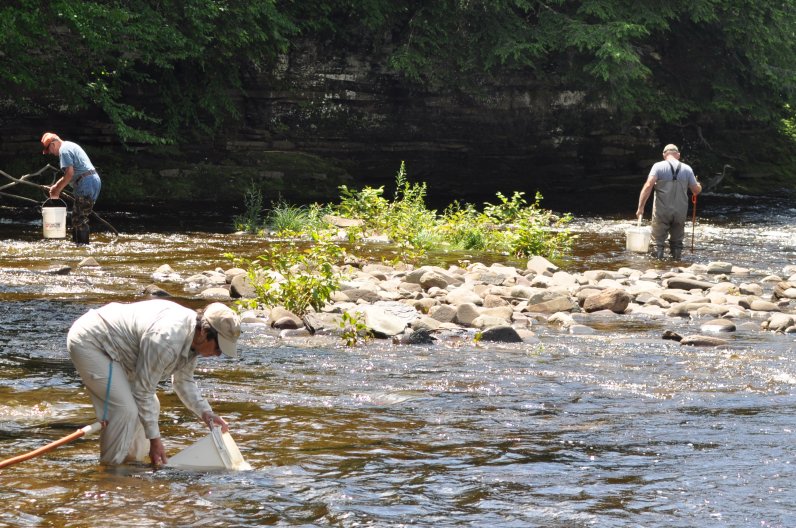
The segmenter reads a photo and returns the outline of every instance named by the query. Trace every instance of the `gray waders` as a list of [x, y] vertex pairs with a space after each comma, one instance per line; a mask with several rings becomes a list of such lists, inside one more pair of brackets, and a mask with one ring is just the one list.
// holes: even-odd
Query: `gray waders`
[[688, 179], [678, 177], [680, 166], [676, 169], [669, 163], [672, 168], [672, 180], [664, 180], [658, 179], [655, 184], [655, 195], [652, 216], [652, 237], [658, 259], [663, 259], [666, 239], [668, 234], [671, 254], [675, 260], [680, 260], [682, 256], [685, 227], [688, 209]]

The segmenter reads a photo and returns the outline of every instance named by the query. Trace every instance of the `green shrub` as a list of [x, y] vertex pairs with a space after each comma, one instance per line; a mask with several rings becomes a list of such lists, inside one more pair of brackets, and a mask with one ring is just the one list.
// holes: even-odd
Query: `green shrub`
[[330, 300], [332, 293], [339, 289], [340, 277], [334, 266], [342, 259], [343, 250], [327, 238], [313, 234], [313, 242], [302, 248], [294, 242], [273, 244], [265, 253], [251, 260], [237, 259], [228, 253], [227, 258], [232, 258], [238, 266], [245, 267], [256, 294], [256, 298], [237, 302], [244, 308], [254, 308], [282, 306], [298, 315], [303, 315], [311, 308], [318, 311]]

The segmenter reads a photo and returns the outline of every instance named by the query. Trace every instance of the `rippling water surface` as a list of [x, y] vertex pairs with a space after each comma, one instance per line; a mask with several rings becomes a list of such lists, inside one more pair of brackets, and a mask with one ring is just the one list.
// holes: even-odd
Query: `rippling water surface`
[[[331, 341], [288, 342], [257, 326], [245, 326], [240, 361], [217, 359], [202, 361], [196, 377], [215, 409], [229, 420], [233, 437], [253, 470], [239, 473], [198, 473], [138, 466], [104, 469], [97, 465], [97, 439], [82, 439], [33, 460], [0, 470], [0, 526], [466, 526], [615, 527], [796, 526], [796, 366], [794, 337], [740, 329], [725, 348], [688, 348], [659, 338], [663, 329], [696, 333], [700, 321], [626, 319], [598, 328], [594, 336], [570, 336], [544, 324], [535, 329], [539, 342], [516, 345], [476, 345], [467, 340], [442, 342], [430, 347], [376, 343], [353, 349]], [[0, 460], [31, 450], [95, 421], [88, 397], [65, 352], [65, 336], [70, 323], [89, 308], [111, 301], [138, 299], [158, 265], [169, 264], [182, 275], [229, 265], [222, 252], [256, 255], [263, 242], [226, 233], [223, 223], [197, 231], [181, 225], [120, 216], [105, 216], [124, 231], [117, 239], [101, 234], [90, 248], [76, 248], [64, 241], [42, 240], [36, 220], [12, 219], [0, 224]], [[775, 204], [703, 197], [704, 212], [695, 228], [695, 251], [685, 253], [690, 262], [729, 261], [752, 270], [746, 281], [758, 280], [796, 262], [796, 210], [788, 203]], [[579, 217], [572, 227], [581, 235], [574, 257], [560, 265], [570, 270], [661, 267], [656, 261], [624, 251], [624, 230], [632, 225], [627, 218]], [[167, 449], [174, 454], [206, 433], [164, 384], [162, 428]], [[45, 273], [58, 263], [73, 266], [85, 256], [95, 256], [102, 269], [78, 269], [64, 276]], [[202, 305], [181, 284], [159, 284], [190, 306]], [[439, 255], [439, 259], [480, 258], [469, 255]]]

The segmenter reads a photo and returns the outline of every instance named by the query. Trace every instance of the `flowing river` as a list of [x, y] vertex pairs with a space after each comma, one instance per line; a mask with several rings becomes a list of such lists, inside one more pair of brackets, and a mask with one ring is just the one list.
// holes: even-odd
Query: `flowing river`
[[[0, 470], [0, 527], [215, 526], [463, 527], [796, 527], [796, 361], [794, 336], [738, 330], [723, 348], [692, 348], [659, 337], [665, 329], [696, 331], [698, 321], [634, 320], [598, 327], [595, 336], [572, 336], [551, 326], [534, 327], [540, 341], [530, 344], [445, 343], [432, 346], [395, 345], [385, 341], [352, 348], [323, 344], [292, 347], [254, 325], [244, 325], [240, 360], [202, 359], [196, 377], [215, 410], [229, 421], [232, 435], [252, 470], [242, 472], [191, 472], [134, 465], [110, 469], [99, 466], [97, 437], [82, 438], [40, 457]], [[68, 326], [87, 309], [109, 302], [139, 300], [155, 269], [166, 263], [183, 275], [231, 265], [222, 254], [257, 255], [267, 242], [230, 233], [229, 219], [187, 214], [171, 218], [103, 213], [123, 233], [117, 238], [101, 232], [88, 249], [63, 240], [42, 240], [40, 220], [0, 210], [0, 381], [0, 460], [30, 451], [95, 421], [89, 399], [64, 350]], [[728, 261], [751, 270], [750, 283], [796, 263], [796, 212], [794, 201], [702, 196], [692, 252], [690, 222], [686, 262]], [[566, 270], [671, 267], [625, 249], [625, 230], [634, 224], [626, 216], [578, 216], [571, 228], [580, 235], [573, 257], [559, 264]], [[161, 423], [166, 449], [173, 454], [207, 434], [164, 383]], [[46, 273], [61, 264], [74, 265], [91, 255], [103, 266], [60, 275]], [[205, 304], [171, 285], [179, 301], [194, 308]], [[484, 256], [462, 254], [438, 258], [480, 260]]]

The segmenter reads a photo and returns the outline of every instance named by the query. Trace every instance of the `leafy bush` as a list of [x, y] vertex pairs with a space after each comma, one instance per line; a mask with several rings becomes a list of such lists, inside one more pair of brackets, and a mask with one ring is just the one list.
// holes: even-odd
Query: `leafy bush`
[[237, 302], [243, 307], [253, 309], [263, 307], [271, 308], [279, 305], [298, 315], [304, 315], [311, 308], [318, 311], [329, 301], [333, 292], [339, 289], [340, 276], [335, 266], [343, 257], [343, 250], [327, 238], [315, 234], [312, 238], [312, 243], [303, 248], [294, 242], [273, 244], [265, 253], [251, 260], [237, 259], [228, 254], [238, 265], [247, 269], [248, 277], [255, 290], [255, 298]]

